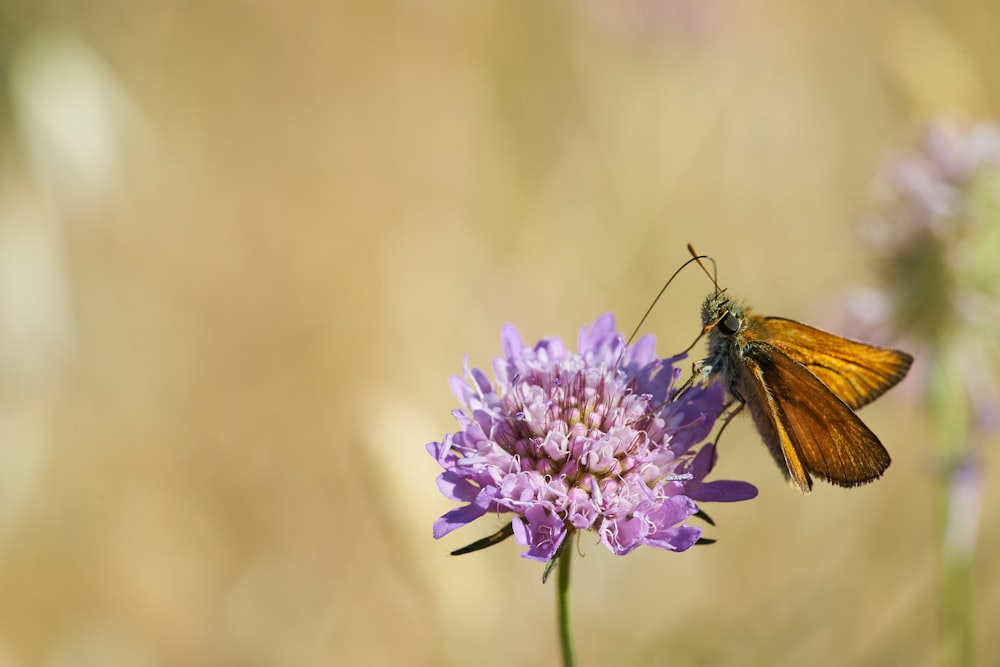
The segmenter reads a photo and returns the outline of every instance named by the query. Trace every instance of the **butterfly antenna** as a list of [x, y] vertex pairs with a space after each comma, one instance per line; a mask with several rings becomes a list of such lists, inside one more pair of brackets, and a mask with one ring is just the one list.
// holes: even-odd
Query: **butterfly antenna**
[[[688, 243], [687, 248], [692, 257], [682, 268], [692, 261], [696, 261], [712, 282], [714, 286], [717, 295], [724, 290], [720, 289], [717, 279], [717, 264], [713, 257], [705, 255], [699, 255], [692, 244]], [[705, 326], [699, 334], [689, 346], [679, 354], [686, 355], [707, 333], [722, 320], [721, 316], [716, 322]], [[709, 260], [712, 264], [712, 271], [710, 272], [702, 261], [702, 259]]]
[[[691, 245], [689, 243], [688, 248], [693, 257], [682, 264], [670, 277], [665, 283], [652, 302], [629, 337], [627, 343], [631, 343], [667, 288], [680, 272], [690, 264], [696, 262], [708, 273], [706, 267], [702, 264], [701, 260], [706, 259], [712, 262], [715, 267], [715, 260], [709, 256], [699, 256], [695, 254]], [[709, 274], [710, 279], [712, 274]], [[718, 288], [716, 283], [716, 290]]]
[[[711, 256], [703, 255], [698, 255], [692, 244], [688, 243], [687, 248], [693, 259], [688, 261], [697, 261], [699, 265], [710, 279], [715, 287], [717, 295], [721, 291], [718, 284], [717, 277], [717, 266], [715, 260]], [[700, 260], [705, 259], [711, 261], [713, 268], [711, 273]]]

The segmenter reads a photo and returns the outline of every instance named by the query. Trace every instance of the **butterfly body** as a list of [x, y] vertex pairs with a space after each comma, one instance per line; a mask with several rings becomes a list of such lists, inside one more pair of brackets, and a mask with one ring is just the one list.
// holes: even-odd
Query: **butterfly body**
[[703, 326], [708, 333], [709, 356], [698, 365], [705, 377], [721, 376], [731, 396], [749, 409], [757, 429], [787, 479], [805, 494], [812, 489], [811, 474], [846, 488], [878, 479], [890, 464], [889, 454], [875, 435], [854, 412], [902, 380], [913, 360], [907, 353], [848, 339], [789, 319], [756, 315], [749, 308], [733, 300], [723, 289], [707, 296], [702, 309]]

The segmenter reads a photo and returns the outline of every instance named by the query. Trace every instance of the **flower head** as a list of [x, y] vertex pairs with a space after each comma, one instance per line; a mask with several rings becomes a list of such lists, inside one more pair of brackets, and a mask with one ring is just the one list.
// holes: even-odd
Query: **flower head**
[[547, 338], [527, 348], [513, 325], [504, 326], [502, 337], [504, 355], [494, 360], [495, 381], [491, 382], [482, 370], [465, 368], [465, 378], [452, 377], [452, 390], [466, 410], [453, 411], [461, 429], [426, 447], [445, 471], [438, 478], [439, 489], [447, 497], [467, 504], [443, 515], [433, 526], [436, 539], [489, 513], [511, 513], [516, 542], [527, 547], [523, 557], [550, 562], [571, 532], [592, 530], [612, 553], [623, 555], [643, 544], [680, 552], [697, 542], [702, 530], [684, 522], [699, 510], [695, 501], [737, 501], [755, 497], [757, 490], [747, 482], [703, 480], [714, 465], [715, 446], [702, 443], [711, 430], [722, 408], [723, 392], [720, 385], [693, 386], [677, 396], [674, 384], [680, 372], [675, 359], [656, 359], [651, 334], [628, 346], [608, 313], [580, 333], [577, 353], [569, 352], [559, 338]]
[[994, 122], [964, 124], [950, 120], [940, 120], [928, 125], [918, 146], [900, 153], [881, 177], [883, 197], [877, 213], [865, 219], [864, 238], [874, 253], [882, 278], [880, 287], [853, 299], [849, 315], [857, 329], [871, 328], [875, 320], [889, 323], [893, 337], [906, 338], [919, 363], [911, 387], [919, 392], [930, 422], [938, 477], [948, 490], [945, 512], [944, 546], [947, 558], [968, 559], [974, 550], [983, 482], [982, 449], [1000, 430], [1000, 349], [996, 332], [1000, 325], [1000, 126]]
[[954, 375], [949, 382], [923, 368], [927, 386], [949, 384], [965, 389], [974, 427], [1000, 428], [1000, 386], [996, 380], [1000, 357], [996, 334], [1000, 320], [1000, 125], [988, 122], [966, 125], [943, 119], [929, 125], [917, 147], [900, 153], [881, 177], [882, 201], [878, 212], [864, 220], [863, 237], [875, 255], [882, 280], [881, 289], [869, 291], [852, 302], [852, 316], [857, 328], [871, 328], [871, 322], [889, 322], [894, 336], [910, 339], [908, 345], [919, 351], [917, 356]]

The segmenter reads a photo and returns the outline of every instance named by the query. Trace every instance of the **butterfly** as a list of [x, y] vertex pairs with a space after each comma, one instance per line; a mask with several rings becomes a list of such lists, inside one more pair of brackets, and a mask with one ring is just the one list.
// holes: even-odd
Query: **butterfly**
[[852, 340], [787, 318], [760, 316], [717, 287], [704, 301], [701, 315], [704, 333], [708, 334], [709, 355], [695, 366], [706, 380], [721, 376], [730, 395], [739, 405], [729, 418], [747, 406], [759, 433], [788, 480], [804, 494], [812, 490], [812, 475], [846, 488], [861, 485], [879, 478], [890, 465], [890, 455], [870, 428], [853, 411], [873, 401], [904, 378], [914, 360], [909, 353]]
[[852, 487], [881, 478], [891, 460], [884, 446], [854, 411], [878, 398], [905, 377], [914, 359], [908, 353], [846, 338], [786, 318], [760, 316], [732, 298], [716, 284], [716, 290], [706, 298], [701, 310], [703, 331], [708, 333], [708, 356], [695, 366], [705, 378], [721, 377], [732, 398], [740, 404], [731, 415], [748, 406], [756, 428], [787, 479], [804, 494], [812, 490], [812, 475], [841, 486]]

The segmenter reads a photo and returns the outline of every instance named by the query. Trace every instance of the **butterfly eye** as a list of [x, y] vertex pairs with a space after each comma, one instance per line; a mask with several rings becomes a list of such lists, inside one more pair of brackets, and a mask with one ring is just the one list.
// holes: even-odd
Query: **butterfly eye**
[[730, 336], [736, 333], [740, 327], [740, 320], [731, 312], [727, 312], [725, 316], [718, 322], [717, 327], [722, 334], [726, 336]]

